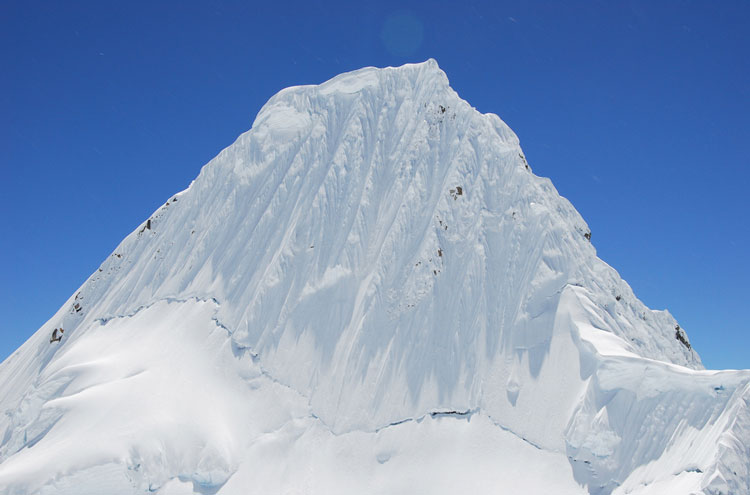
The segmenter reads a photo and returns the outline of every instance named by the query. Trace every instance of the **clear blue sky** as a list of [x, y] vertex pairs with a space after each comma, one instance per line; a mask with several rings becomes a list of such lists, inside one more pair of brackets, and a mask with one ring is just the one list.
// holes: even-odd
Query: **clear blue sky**
[[435, 58], [448, 76], [454, 89], [480, 111], [496, 113], [516, 131], [535, 174], [548, 176], [589, 222], [600, 257], [617, 269], [650, 308], [668, 308], [686, 330], [708, 368], [750, 368], [750, 330], [745, 312], [750, 290], [748, 187], [750, 183], [750, 3], [743, 0], [702, 1], [374, 2], [46, 2], [5, 0], [0, 5], [0, 205], [3, 215], [0, 243], [0, 360], [6, 357], [42, 325], [128, 234], [172, 194], [186, 187], [204, 164], [249, 127], [264, 101], [285, 86], [319, 83], [339, 73], [365, 66], [387, 66]]

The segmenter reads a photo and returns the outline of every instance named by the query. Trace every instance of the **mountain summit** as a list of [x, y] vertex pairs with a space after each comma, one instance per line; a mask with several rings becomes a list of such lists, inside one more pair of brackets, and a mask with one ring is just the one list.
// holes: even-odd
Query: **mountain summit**
[[0, 486], [5, 493], [212, 494], [283, 493], [562, 493], [567, 494], [750, 493], [750, 371], [705, 371], [684, 330], [668, 312], [649, 310], [612, 268], [597, 257], [586, 222], [547, 179], [534, 176], [513, 131], [495, 115], [479, 113], [457, 95], [434, 60], [395, 68], [366, 68], [338, 76], [320, 85], [286, 88], [262, 107], [251, 129], [207, 164], [189, 188], [175, 195], [127, 237], [48, 323], [0, 366]]

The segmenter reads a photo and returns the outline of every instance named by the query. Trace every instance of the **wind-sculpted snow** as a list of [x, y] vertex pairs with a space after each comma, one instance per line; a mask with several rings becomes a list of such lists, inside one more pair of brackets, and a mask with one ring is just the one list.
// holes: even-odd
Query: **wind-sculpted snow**
[[[174, 196], [126, 238], [63, 308], [0, 367], [0, 404], [6, 413], [1, 420], [0, 481], [14, 493], [58, 493], [110, 480], [109, 493], [195, 493], [362, 492], [431, 490], [443, 493], [474, 476], [485, 477], [473, 485], [480, 492], [496, 492], [495, 477], [528, 493], [632, 493], [675, 489], [713, 494], [750, 493], [748, 468], [750, 372], [705, 372], [685, 333], [668, 312], [648, 310], [613, 269], [597, 258], [587, 224], [549, 181], [533, 175], [514, 134], [496, 115], [479, 113], [455, 93], [434, 61], [394, 68], [358, 70], [316, 86], [289, 87], [268, 100], [250, 130], [208, 164], [188, 189]], [[514, 456], [549, 474], [529, 483], [530, 471], [501, 469]], [[467, 469], [449, 454], [441, 465], [436, 451], [454, 444], [466, 447]], [[460, 436], [488, 439], [472, 454]], [[49, 344], [52, 329], [65, 328], [63, 342]], [[415, 461], [426, 470], [422, 478], [407, 473]], [[342, 462], [351, 468], [345, 475], [334, 468]]]

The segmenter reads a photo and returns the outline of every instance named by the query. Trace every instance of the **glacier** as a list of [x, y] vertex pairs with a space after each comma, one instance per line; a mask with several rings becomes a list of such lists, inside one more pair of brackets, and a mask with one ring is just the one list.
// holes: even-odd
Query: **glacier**
[[[248, 131], [206, 165], [188, 189], [176, 194], [135, 229], [46, 324], [0, 366], [0, 490], [9, 494], [116, 494], [379, 493], [450, 492], [607, 495], [685, 493], [720, 495], [750, 494], [750, 370], [705, 371], [685, 332], [668, 312], [648, 309], [615, 270], [597, 257], [588, 225], [548, 179], [534, 175], [512, 130], [495, 114], [481, 114], [458, 96], [434, 60], [392, 68], [363, 68], [317, 85], [286, 88], [267, 101]], [[66, 329], [61, 342], [49, 342], [55, 328]]]

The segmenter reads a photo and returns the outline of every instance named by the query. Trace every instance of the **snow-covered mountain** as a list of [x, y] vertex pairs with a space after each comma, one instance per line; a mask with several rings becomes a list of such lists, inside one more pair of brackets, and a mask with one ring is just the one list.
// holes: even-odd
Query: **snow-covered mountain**
[[[287, 88], [270, 99], [247, 132], [204, 167], [197, 179], [130, 234], [48, 323], [0, 366], [0, 492], [11, 494], [134, 494], [363, 493], [750, 494], [750, 371], [705, 371], [683, 330], [668, 312], [647, 309], [613, 268], [597, 258], [586, 223], [547, 179], [534, 176], [514, 134], [496, 115], [479, 113], [452, 90], [445, 75], [432, 60], [396, 68], [367, 68], [341, 75], [320, 85]], [[54, 329], [65, 328], [61, 342], [49, 342]]]

